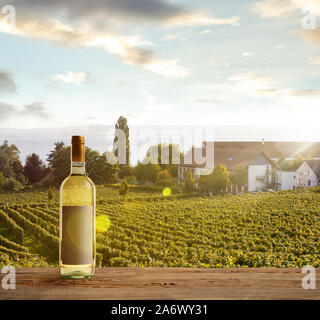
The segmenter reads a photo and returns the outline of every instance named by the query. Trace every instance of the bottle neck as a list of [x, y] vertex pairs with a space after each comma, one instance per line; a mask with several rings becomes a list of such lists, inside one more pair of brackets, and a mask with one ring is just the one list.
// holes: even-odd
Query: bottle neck
[[86, 175], [85, 168], [85, 162], [76, 162], [72, 161], [71, 164], [71, 175]]

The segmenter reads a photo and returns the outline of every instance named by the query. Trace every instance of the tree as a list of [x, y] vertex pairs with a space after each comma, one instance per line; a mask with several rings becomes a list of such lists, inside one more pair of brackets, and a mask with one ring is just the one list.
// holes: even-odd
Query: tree
[[51, 159], [51, 168], [54, 174], [54, 180], [55, 184], [60, 185], [65, 178], [69, 175], [70, 171], [70, 157], [71, 147], [64, 147], [55, 152]]
[[[124, 143], [125, 143], [126, 157], [126, 162], [125, 164], [129, 165], [130, 163], [130, 148], [129, 133], [129, 129], [126, 118], [122, 116], [120, 116], [116, 124], [115, 123], [115, 128], [116, 130], [119, 129], [125, 134], [125, 141], [121, 142]], [[113, 152], [116, 157], [118, 157], [119, 153], [119, 149], [118, 151], [119, 145], [119, 138], [116, 132], [115, 133], [113, 148]], [[121, 166], [123, 164], [120, 164], [120, 168]], [[120, 148], [122, 146], [121, 144]]]
[[111, 183], [115, 182], [119, 168], [117, 163], [113, 165], [108, 162], [106, 153], [100, 155], [98, 151], [94, 151], [87, 147], [86, 150], [86, 170], [89, 176], [95, 184], [102, 184]]
[[156, 181], [158, 172], [162, 169], [161, 168], [159, 164], [153, 164], [149, 162], [147, 163], [143, 163], [139, 161], [137, 165], [135, 170], [136, 176], [139, 182], [154, 182]]
[[298, 157], [297, 157], [293, 160], [291, 164], [291, 168], [289, 169], [298, 169], [300, 165], [304, 162], [304, 158], [300, 155], [302, 154], [299, 154]]
[[[157, 145], [151, 146], [148, 150], [146, 156], [146, 157], [155, 160], [152, 162], [157, 162], [161, 167], [162, 170], [166, 169], [171, 175], [172, 177], [177, 178], [178, 174], [178, 165], [176, 164], [180, 163], [180, 158], [181, 154], [180, 147], [178, 144], [172, 144], [160, 143]], [[165, 161], [166, 163], [161, 163]]]
[[306, 155], [305, 160], [313, 160], [313, 156], [311, 154], [307, 154], [307, 157]]
[[209, 175], [201, 175], [199, 181], [199, 188], [200, 188], [202, 192], [209, 193], [210, 189], [211, 189], [212, 179], [211, 174]]
[[9, 145], [7, 140], [5, 140], [3, 144], [0, 147], [0, 171], [3, 172], [5, 177], [8, 178], [12, 177], [13, 178], [18, 181], [25, 184], [25, 180], [23, 172], [23, 167], [20, 161], [20, 152], [17, 146], [13, 144]]
[[39, 182], [44, 176], [45, 168], [46, 168], [44, 164], [37, 154], [33, 153], [32, 154], [27, 156], [25, 165], [24, 170], [26, 178], [27, 177], [29, 184], [33, 184]]
[[[148, 151], [146, 156], [156, 160], [156, 162], [160, 165], [162, 169], [166, 169], [166, 166], [169, 165], [176, 164], [180, 163], [180, 147], [178, 144], [174, 144], [158, 143], [160, 144], [149, 147]], [[162, 163], [165, 162], [167, 163]]]
[[120, 196], [124, 197], [128, 194], [129, 190], [129, 188], [128, 184], [126, 180], [123, 180], [120, 188], [119, 191]]
[[195, 189], [195, 180], [193, 178], [192, 172], [190, 171], [188, 171], [185, 179], [185, 184], [184, 188], [186, 192], [193, 192]]
[[285, 161], [286, 160], [284, 156], [281, 154], [281, 155], [277, 162], [277, 163], [280, 167]]
[[[99, 152], [88, 147], [85, 148], [86, 167], [86, 171], [88, 175], [93, 181], [96, 184], [100, 184], [111, 183], [115, 181], [118, 168], [117, 164], [113, 165], [109, 163], [107, 153], [100, 155]], [[53, 171], [54, 175], [54, 179], [55, 183], [59, 185], [70, 173], [70, 157], [71, 147], [63, 147], [56, 151], [51, 158], [51, 167]]]
[[53, 199], [54, 195], [51, 185], [48, 190], [48, 200], [51, 201]]
[[241, 166], [237, 166], [231, 171], [230, 176], [230, 182], [234, 185], [240, 187], [244, 186], [248, 181], [248, 173], [247, 169], [242, 168]]
[[48, 155], [47, 154], [48, 158], [47, 156], [47, 161], [50, 167], [51, 166], [52, 166], [53, 159], [55, 158], [57, 154], [60, 150], [65, 149], [65, 143], [62, 141], [54, 143], [55, 146], [53, 150], [52, 149]]
[[216, 165], [214, 168], [213, 172], [209, 175], [204, 175], [200, 177], [199, 182], [200, 189], [206, 192], [212, 192], [216, 194], [217, 194], [224, 191], [228, 185], [230, 181], [228, 172], [225, 166], [221, 165]]
[[130, 176], [133, 176], [134, 174], [134, 168], [129, 165], [121, 165], [119, 169], [119, 178], [122, 179], [126, 178]]
[[4, 183], [2, 185], [2, 189], [5, 191], [17, 191], [23, 188], [23, 185], [12, 177], [8, 178], [6, 178]]
[[165, 169], [163, 170], [159, 172], [158, 171], [157, 178], [159, 180], [171, 180], [172, 178], [172, 177], [169, 172]]
[[177, 178], [178, 176], [178, 166], [173, 164], [169, 164], [165, 166], [165, 168], [173, 178]]
[[15, 173], [15, 179], [19, 182], [24, 185], [28, 182], [26, 177], [24, 173], [24, 168], [19, 159], [12, 161], [12, 166], [13, 170]]
[[171, 174], [165, 169], [163, 170], [158, 172], [157, 176], [157, 180], [156, 185], [161, 186], [172, 186], [173, 184], [173, 180]]

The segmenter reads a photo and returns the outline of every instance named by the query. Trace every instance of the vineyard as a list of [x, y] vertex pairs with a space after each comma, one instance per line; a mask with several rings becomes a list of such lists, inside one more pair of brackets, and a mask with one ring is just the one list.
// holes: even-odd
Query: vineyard
[[[208, 197], [175, 193], [164, 197], [160, 190], [132, 189], [126, 199], [120, 198], [117, 188], [108, 186], [97, 186], [97, 264], [101, 266], [143, 266], [196, 267], [300, 267], [307, 264], [320, 267], [320, 188], [302, 189], [272, 193], [245, 194]], [[0, 194], [0, 265], [12, 264], [16, 266], [31, 267], [57, 266], [58, 253], [58, 228], [59, 224], [58, 201], [58, 192], [55, 191], [54, 199], [49, 202], [46, 191], [29, 189], [21, 192], [5, 193]]]

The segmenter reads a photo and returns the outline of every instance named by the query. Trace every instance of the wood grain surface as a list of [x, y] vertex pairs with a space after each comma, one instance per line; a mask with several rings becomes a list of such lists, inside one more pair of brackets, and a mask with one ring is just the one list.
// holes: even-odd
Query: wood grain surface
[[[129, 268], [113, 267], [111, 268], [98, 268], [94, 277], [87, 280], [66, 280], [59, 277], [58, 268], [16, 269], [16, 290], [5, 290], [0, 286], [0, 300], [8, 299], [19, 300], [23, 299], [42, 300], [59, 299], [57, 300], [88, 299], [198, 299], [203, 300], [210, 299], [320, 299], [320, 272], [317, 268], [316, 290], [306, 290], [302, 288], [302, 280], [306, 275], [299, 269], [289, 269], [267, 268], [251, 269], [166, 268]], [[0, 273], [0, 279], [5, 275]]]

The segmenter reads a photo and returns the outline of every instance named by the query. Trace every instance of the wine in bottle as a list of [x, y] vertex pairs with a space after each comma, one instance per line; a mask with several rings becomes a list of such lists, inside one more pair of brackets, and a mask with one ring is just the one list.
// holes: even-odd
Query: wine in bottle
[[95, 268], [95, 249], [96, 245], [95, 224], [95, 186], [91, 179], [86, 175], [85, 168], [85, 159], [84, 136], [73, 136], [71, 142], [71, 173], [62, 183], [60, 189], [60, 230], [59, 253], [59, 261], [60, 275], [64, 278], [76, 279], [89, 278], [94, 274]]

